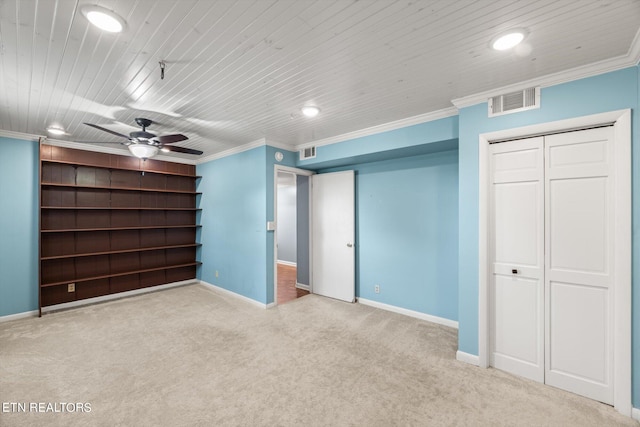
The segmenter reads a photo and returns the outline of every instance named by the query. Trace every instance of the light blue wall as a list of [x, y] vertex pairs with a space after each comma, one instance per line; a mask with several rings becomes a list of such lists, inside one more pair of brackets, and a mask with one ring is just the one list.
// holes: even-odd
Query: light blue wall
[[[639, 105], [638, 70], [636, 66], [626, 69], [542, 89], [540, 109], [492, 118], [487, 118], [487, 104], [482, 104], [460, 109], [459, 170], [459, 240], [459, 349], [464, 352], [477, 355], [478, 351], [478, 163], [478, 135], [483, 133], [628, 108], [637, 109]], [[640, 407], [640, 326], [640, 252], [640, 144], [638, 134], [638, 114], [633, 110], [633, 286], [633, 385], [634, 407]]]
[[[199, 279], [239, 294], [265, 304], [273, 302], [274, 246], [273, 232], [266, 232], [266, 222], [274, 220], [274, 179], [275, 151], [281, 151], [284, 155], [284, 159], [280, 164], [292, 166], [294, 162], [294, 153], [269, 146], [262, 146], [253, 149], [198, 165], [197, 173], [202, 176], [198, 185], [198, 191], [202, 193], [199, 206], [202, 207], [200, 241], [202, 243], [201, 254], [202, 265], [199, 271]], [[214, 274], [218, 270], [218, 277]]]
[[[320, 171], [321, 173], [348, 169], [356, 170], [356, 296], [367, 299], [452, 320], [458, 320], [458, 243], [457, 239], [458, 223], [458, 154], [456, 150], [444, 152], [389, 160]], [[373, 289], [376, 284], [380, 286], [380, 293], [376, 294]]]
[[38, 156], [39, 144], [35, 142], [0, 137], [0, 316], [22, 313], [38, 309]]
[[316, 170], [377, 161], [393, 158], [405, 157], [457, 149], [458, 127], [458, 116], [452, 116], [432, 121], [345, 141], [339, 143], [317, 147], [315, 158], [296, 162], [298, 167], [306, 169]]
[[197, 173], [202, 176], [197, 189], [202, 193], [199, 205], [202, 209], [201, 224], [201, 258], [202, 264], [199, 279], [263, 303], [267, 303], [266, 280], [266, 264], [267, 254], [265, 242], [267, 238], [266, 223], [266, 176], [265, 147], [263, 146], [209, 162], [197, 165]]

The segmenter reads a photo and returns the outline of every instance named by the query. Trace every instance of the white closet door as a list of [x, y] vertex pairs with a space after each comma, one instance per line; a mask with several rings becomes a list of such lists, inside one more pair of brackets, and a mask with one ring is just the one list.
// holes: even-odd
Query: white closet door
[[608, 127], [549, 136], [545, 138], [546, 163], [545, 180], [545, 217], [546, 223], [545, 290], [547, 295], [546, 328], [546, 383], [613, 405], [613, 340], [612, 319], [613, 299], [612, 286], [614, 213], [612, 164], [613, 160], [613, 127]]
[[501, 144], [495, 144], [490, 147], [491, 188], [490, 193], [491, 212], [490, 219], [490, 254], [492, 266], [492, 278], [489, 291], [491, 300], [491, 366], [540, 382], [544, 381], [544, 179], [543, 138], [532, 138]]

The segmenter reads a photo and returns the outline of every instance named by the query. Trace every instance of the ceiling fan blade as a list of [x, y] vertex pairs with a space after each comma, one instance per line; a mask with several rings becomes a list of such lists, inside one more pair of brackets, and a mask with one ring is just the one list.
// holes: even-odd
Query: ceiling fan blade
[[84, 124], [92, 127], [97, 129], [111, 134], [117, 136], [124, 138], [129, 139], [129, 136], [122, 134], [94, 124], [88, 123], [85, 122]]
[[89, 144], [119, 144], [126, 145], [130, 144], [128, 142], [114, 141], [73, 141], [73, 142]]
[[166, 146], [162, 147], [163, 150], [167, 150], [172, 152], [176, 152], [189, 154], [198, 155], [202, 155], [203, 153], [202, 151], [186, 148], [178, 146]]
[[161, 144], [169, 144], [186, 140], [188, 140], [188, 137], [181, 134], [170, 134], [172, 135], [167, 135], [159, 136], [152, 138], [155, 142], [156, 141]]

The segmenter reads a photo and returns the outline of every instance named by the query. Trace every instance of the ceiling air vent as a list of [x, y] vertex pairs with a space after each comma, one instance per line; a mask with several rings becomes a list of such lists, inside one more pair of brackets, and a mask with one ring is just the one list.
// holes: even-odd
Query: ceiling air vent
[[488, 99], [488, 116], [491, 117], [539, 108], [540, 106], [540, 87], [536, 87], [496, 96]]
[[314, 158], [316, 157], [316, 148], [317, 147], [314, 146], [306, 148], [300, 150], [300, 160], [304, 160]]

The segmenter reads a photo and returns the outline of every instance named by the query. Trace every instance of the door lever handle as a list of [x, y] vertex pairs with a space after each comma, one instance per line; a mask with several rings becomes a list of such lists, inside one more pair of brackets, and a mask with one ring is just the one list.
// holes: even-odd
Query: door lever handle
[[347, 247], [351, 248], [352, 246], [353, 248], [353, 244], [351, 243], [347, 243], [347, 245], [346, 243]]

